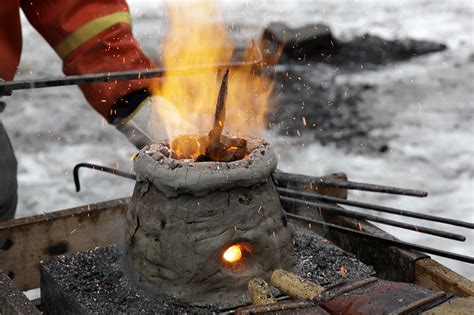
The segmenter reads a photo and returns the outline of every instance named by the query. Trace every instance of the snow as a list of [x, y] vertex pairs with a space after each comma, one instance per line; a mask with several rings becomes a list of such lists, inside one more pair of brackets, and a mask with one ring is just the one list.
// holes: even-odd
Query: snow
[[[371, 131], [389, 138], [389, 152], [382, 155], [354, 153], [330, 145], [323, 146], [300, 139], [285, 138], [269, 133], [279, 157], [279, 167], [287, 171], [318, 175], [338, 171], [346, 172], [352, 180], [427, 190], [430, 194], [428, 198], [415, 198], [357, 192], [350, 192], [350, 198], [474, 222], [474, 164], [473, 83], [474, 71], [473, 26], [474, 6], [471, 1], [319, 1], [275, 1], [223, 1], [224, 17], [227, 23], [243, 25], [235, 36], [241, 39], [255, 37], [267, 23], [281, 19], [294, 27], [313, 22], [323, 22], [330, 25], [338, 37], [348, 38], [368, 32], [388, 38], [415, 38], [445, 42], [449, 48], [444, 52], [425, 56], [375, 70], [341, 75], [338, 79], [350, 82], [370, 83], [378, 87], [364, 94], [363, 108], [384, 127]], [[18, 216], [21, 217], [131, 195], [133, 182], [84, 169], [81, 173], [82, 193], [75, 194], [71, 172], [75, 164], [86, 161], [115, 167], [130, 172], [132, 165], [130, 159], [135, 150], [113, 127], [105, 125], [101, 117], [91, 110], [76, 87], [14, 92], [13, 97], [7, 98], [8, 108], [1, 116], [13, 142], [19, 162], [19, 199]], [[18, 79], [61, 75], [61, 62], [54, 52], [23, 18], [24, 49]], [[148, 1], [130, 0], [129, 4], [134, 18], [134, 32], [147, 51], [157, 50], [163, 31], [164, 16], [163, 1]], [[442, 228], [467, 235], [468, 239], [464, 244], [394, 228], [382, 227], [403, 240], [474, 256], [474, 232], [441, 224], [432, 224], [404, 218], [404, 221]], [[474, 271], [471, 265], [433, 257], [469, 278], [474, 279]]]

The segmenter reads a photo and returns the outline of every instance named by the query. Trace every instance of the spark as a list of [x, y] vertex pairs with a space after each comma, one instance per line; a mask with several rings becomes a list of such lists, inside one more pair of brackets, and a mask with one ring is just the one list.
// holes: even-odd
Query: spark
[[341, 277], [345, 277], [347, 276], [347, 272], [344, 266], [342, 264], [339, 271], [339, 272], [341, 276]]

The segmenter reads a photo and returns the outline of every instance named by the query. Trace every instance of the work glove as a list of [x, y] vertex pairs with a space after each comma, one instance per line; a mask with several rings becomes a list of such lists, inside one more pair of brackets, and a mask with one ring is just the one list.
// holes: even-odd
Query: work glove
[[142, 101], [136, 109], [126, 118], [122, 120], [115, 124], [116, 128], [127, 137], [129, 141], [139, 149], [143, 148], [147, 144], [152, 143], [156, 140], [154, 135], [152, 118], [153, 102], [151, 97], [147, 97], [146, 99]]
[[[155, 143], [159, 141], [179, 136], [176, 132], [185, 130], [187, 134], [196, 134], [199, 130], [198, 126], [193, 125], [183, 120], [178, 109], [170, 102], [166, 99], [160, 96], [151, 96], [147, 90], [145, 95], [141, 90], [126, 97], [112, 109], [112, 113], [111, 123], [122, 133], [127, 137], [129, 141], [139, 149], [143, 148], [146, 144]], [[166, 120], [161, 119], [166, 116]]]
[[153, 100], [151, 94], [148, 90], [139, 90], [125, 96], [115, 104], [111, 111], [111, 116], [109, 122], [117, 128], [117, 130], [124, 134], [131, 143], [139, 149], [143, 148], [146, 144], [152, 143], [156, 141], [155, 132], [153, 128]]
[[159, 121], [156, 109], [154, 109], [155, 103], [153, 98], [147, 90], [140, 90], [126, 96], [116, 103], [112, 109], [110, 121], [122, 133], [127, 137], [129, 141], [139, 149], [143, 148], [147, 144], [155, 142], [159, 139], [164, 139], [167, 135], [162, 133], [164, 129]]

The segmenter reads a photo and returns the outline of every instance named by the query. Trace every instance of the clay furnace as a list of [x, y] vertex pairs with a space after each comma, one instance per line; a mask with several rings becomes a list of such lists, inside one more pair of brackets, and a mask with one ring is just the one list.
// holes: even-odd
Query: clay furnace
[[276, 156], [266, 141], [259, 139], [248, 139], [248, 155], [243, 159], [232, 162], [196, 162], [192, 159], [180, 160], [172, 158], [167, 141], [147, 146], [141, 150], [135, 159], [134, 166], [137, 176], [137, 180], [127, 217], [127, 257], [129, 265], [139, 282], [157, 293], [171, 296], [183, 302], [194, 304], [237, 304], [248, 300], [246, 287], [250, 278], [257, 276], [267, 278], [274, 269], [281, 268], [289, 270], [294, 266], [292, 233], [286, 222], [276, 189], [271, 176], [277, 165]]

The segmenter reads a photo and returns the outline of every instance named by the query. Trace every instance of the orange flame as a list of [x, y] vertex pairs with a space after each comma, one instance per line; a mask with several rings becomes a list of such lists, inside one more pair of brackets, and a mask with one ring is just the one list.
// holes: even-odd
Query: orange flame
[[[195, 141], [173, 141], [180, 136], [203, 133], [207, 133], [213, 127], [214, 113], [223, 71], [225, 71], [217, 65], [230, 62], [235, 46], [233, 42], [228, 39], [227, 32], [216, 4], [208, 1], [196, 1], [184, 5], [176, 4], [168, 5], [169, 30], [165, 39], [163, 57], [163, 66], [167, 68], [181, 69], [200, 65], [213, 66], [197, 70], [169, 70], [159, 84], [156, 84], [153, 89], [155, 104], [153, 117], [156, 128], [165, 127], [169, 140], [174, 146], [170, 149], [189, 152], [191, 150], [197, 154], [204, 149]], [[258, 74], [259, 70], [267, 65], [262, 62], [258, 65], [235, 67], [230, 69], [227, 95], [225, 131], [237, 135], [262, 135], [266, 125], [266, 116], [269, 106], [269, 98], [273, 85], [272, 81]], [[247, 49], [243, 61], [257, 60], [256, 46], [251, 44]], [[218, 19], [219, 23], [211, 22]]]

